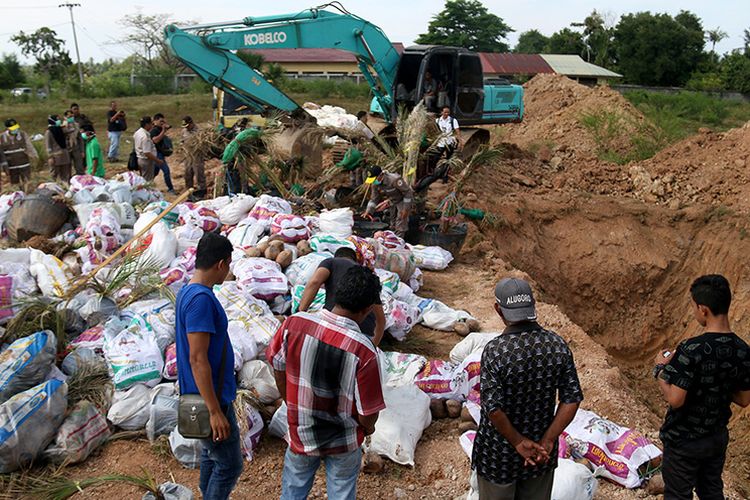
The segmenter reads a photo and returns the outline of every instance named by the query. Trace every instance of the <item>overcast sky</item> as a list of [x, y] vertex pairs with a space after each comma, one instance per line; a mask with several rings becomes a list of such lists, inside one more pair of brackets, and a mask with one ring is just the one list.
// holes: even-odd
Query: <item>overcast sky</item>
[[[514, 1], [484, 0], [484, 4], [516, 31], [509, 36], [510, 46], [515, 45], [519, 33], [534, 28], [548, 35], [575, 22], [580, 22], [595, 8], [605, 13], [615, 22], [621, 14], [648, 10], [666, 12], [673, 15], [684, 9], [694, 12], [701, 18], [705, 29], [722, 28], [730, 37], [717, 45], [717, 52], [723, 53], [743, 46], [743, 29], [750, 28], [748, 0], [714, 0], [709, 2], [693, 0], [664, 0], [657, 2], [642, 0], [570, 0], [562, 2], [558, 0], [536, 0]], [[129, 49], [115, 42], [123, 33], [118, 22], [123, 16], [141, 11], [146, 14], [171, 13], [175, 19], [208, 22], [239, 19], [243, 17], [296, 12], [316, 4], [315, 0], [240, 1], [236, 0], [153, 0], [149, 2], [125, 0], [72, 0], [81, 4], [74, 11], [82, 60], [126, 57]], [[418, 34], [425, 32], [429, 21], [445, 5], [442, 0], [350, 0], [342, 2], [349, 10], [381, 27], [391, 40], [411, 44]], [[55, 0], [0, 0], [0, 52], [21, 52], [9, 39], [15, 33], [22, 30], [30, 32], [44, 26], [52, 28], [65, 40], [71, 56], [75, 61], [75, 55], [68, 9], [60, 8]]]

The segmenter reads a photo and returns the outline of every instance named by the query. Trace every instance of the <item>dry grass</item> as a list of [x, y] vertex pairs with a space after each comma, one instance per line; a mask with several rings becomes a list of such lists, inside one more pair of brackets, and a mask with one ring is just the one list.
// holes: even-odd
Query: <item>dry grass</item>
[[108, 366], [103, 362], [87, 362], [81, 364], [76, 372], [67, 380], [68, 388], [68, 406], [72, 407], [78, 402], [82, 400], [87, 400], [94, 404], [101, 413], [106, 415], [109, 409], [114, 391], [114, 386], [109, 374]]

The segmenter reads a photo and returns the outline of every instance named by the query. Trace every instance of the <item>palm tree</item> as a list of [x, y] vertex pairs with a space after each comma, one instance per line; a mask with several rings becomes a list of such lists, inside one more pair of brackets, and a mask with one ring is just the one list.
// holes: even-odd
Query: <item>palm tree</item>
[[728, 38], [728, 34], [724, 31], [718, 27], [712, 30], [708, 30], [705, 32], [706, 38], [712, 45], [711, 52], [714, 52], [715, 46], [716, 44], [725, 39]]

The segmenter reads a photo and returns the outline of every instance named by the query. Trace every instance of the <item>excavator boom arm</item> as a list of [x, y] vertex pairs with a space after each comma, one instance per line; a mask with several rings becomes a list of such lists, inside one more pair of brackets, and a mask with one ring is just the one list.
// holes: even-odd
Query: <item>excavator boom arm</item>
[[169, 47], [178, 58], [206, 81], [236, 97], [258, 112], [270, 107], [292, 114], [301, 112], [299, 105], [272, 84], [258, 71], [246, 65], [233, 51], [244, 49], [293, 48], [329, 48], [343, 50], [354, 54], [375, 96], [386, 114], [391, 108], [393, 87], [400, 56], [380, 28], [359, 17], [346, 13], [341, 14], [318, 9], [310, 9], [294, 14], [245, 18], [241, 20], [185, 27], [170, 25], [165, 28], [165, 36]]

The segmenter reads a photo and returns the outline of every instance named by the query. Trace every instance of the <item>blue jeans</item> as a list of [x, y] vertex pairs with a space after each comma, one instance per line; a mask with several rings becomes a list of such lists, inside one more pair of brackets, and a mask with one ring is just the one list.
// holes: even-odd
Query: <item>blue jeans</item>
[[159, 174], [160, 169], [164, 174], [164, 180], [168, 190], [173, 191], [174, 187], [172, 183], [170, 170], [167, 162], [165, 158], [161, 152], [157, 152], [157, 157], [165, 162], [161, 165], [155, 164], [155, 173], [154, 177]]
[[215, 442], [211, 439], [203, 440], [203, 449], [201, 457], [199, 486], [204, 500], [227, 500], [243, 469], [243, 458], [240, 447], [240, 435], [233, 406], [229, 405], [226, 415], [230, 425], [230, 437], [222, 442]]
[[119, 150], [120, 138], [123, 132], [119, 131], [109, 131], [108, 134], [109, 144], [109, 148], [107, 158], [110, 159], [117, 159], [119, 154]]
[[322, 456], [309, 456], [297, 454], [287, 449], [285, 456], [282, 480], [282, 487], [281, 500], [302, 500], [306, 499], [312, 487], [316, 472], [320, 465], [321, 460], [325, 462], [327, 496], [328, 500], [356, 500], [356, 494], [357, 480], [361, 465], [361, 448], [352, 452], [334, 455]]

